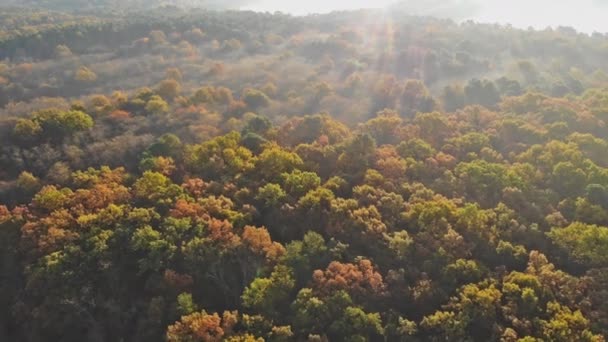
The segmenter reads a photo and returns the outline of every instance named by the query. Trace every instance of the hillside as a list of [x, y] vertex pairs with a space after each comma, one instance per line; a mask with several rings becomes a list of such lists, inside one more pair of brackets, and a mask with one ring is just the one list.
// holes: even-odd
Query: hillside
[[130, 11], [137, 12], [163, 7], [195, 8], [220, 9], [237, 8], [242, 5], [247, 3], [247, 1], [237, 0], [4, 0], [0, 6], [3, 7], [32, 8], [30, 9], [76, 12], [100, 12]]
[[135, 2], [89, 2], [77, 12], [77, 1], [23, 3], [0, 11], [0, 340], [5, 341], [538, 341], [605, 341], [608, 325], [608, 34], [582, 34], [572, 29], [520, 30], [511, 27], [413, 16], [410, 9], [344, 11], [303, 17], [280, 14], [144, 6]]

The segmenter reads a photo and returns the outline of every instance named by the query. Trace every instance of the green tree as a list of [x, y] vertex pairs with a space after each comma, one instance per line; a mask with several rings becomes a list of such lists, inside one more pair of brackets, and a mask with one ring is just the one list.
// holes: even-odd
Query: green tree
[[319, 187], [321, 182], [320, 177], [316, 173], [312, 172], [305, 172], [298, 170], [296, 170], [290, 173], [284, 173], [281, 175], [282, 181], [283, 186], [290, 195], [297, 198], [304, 195], [310, 191], [315, 189]]
[[260, 154], [255, 163], [256, 171], [258, 173], [266, 180], [280, 180], [281, 174], [291, 172], [302, 167], [303, 163], [302, 159], [296, 154], [281, 148], [280, 146], [275, 145], [268, 147]]
[[245, 290], [242, 295], [243, 305], [247, 308], [252, 309], [270, 318], [280, 318], [289, 301], [291, 293], [295, 285], [292, 270], [285, 266], [277, 266], [273, 271], [269, 278], [256, 278]]
[[159, 96], [155, 95], [148, 100], [148, 101], [145, 106], [146, 113], [147, 112], [153, 114], [164, 114], [168, 112], [169, 111], [169, 107], [168, 103]]
[[367, 341], [378, 338], [384, 334], [384, 331], [381, 318], [378, 313], [367, 313], [360, 308], [356, 307], [347, 307], [344, 312], [342, 317], [331, 324], [330, 329], [330, 333], [337, 337], [341, 337], [348, 341]]
[[588, 225], [580, 222], [576, 222], [564, 228], [553, 228], [548, 234], [555, 244], [562, 248], [576, 261], [587, 265], [600, 267], [608, 262], [608, 228], [595, 225]]
[[254, 111], [267, 106], [270, 104], [270, 100], [268, 96], [262, 91], [250, 88], [244, 90], [242, 96], [242, 100], [246, 103], [248, 107]]
[[271, 183], [269, 183], [264, 186], [259, 188], [256, 198], [260, 201], [267, 207], [274, 207], [280, 205], [284, 199], [287, 195], [280, 185]]

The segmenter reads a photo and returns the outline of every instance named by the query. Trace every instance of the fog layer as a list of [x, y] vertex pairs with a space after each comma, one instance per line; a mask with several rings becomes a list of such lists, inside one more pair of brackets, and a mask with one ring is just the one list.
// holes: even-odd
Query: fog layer
[[401, 5], [411, 10], [413, 14], [449, 17], [458, 20], [473, 20], [481, 22], [508, 24], [521, 28], [533, 27], [539, 29], [547, 27], [570, 26], [587, 33], [598, 32], [608, 32], [608, 21], [604, 20], [608, 12], [608, 1], [602, 0], [536, 0], [532, 1], [524, 0], [501, 1], [495, 0], [474, 0], [422, 1], [366, 0], [342, 0], [334, 1], [312, 0], [301, 2], [295, 2], [279, 0], [260, 0], [254, 1], [240, 8], [261, 11], [279, 11], [298, 15], [364, 8], [385, 8], [391, 5]]

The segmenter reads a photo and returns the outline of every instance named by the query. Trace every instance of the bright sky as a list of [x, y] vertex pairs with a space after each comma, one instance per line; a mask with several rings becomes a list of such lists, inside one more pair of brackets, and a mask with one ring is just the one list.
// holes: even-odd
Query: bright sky
[[[504, 24], [509, 23], [516, 27], [525, 28], [531, 26], [542, 29], [548, 26], [571, 26], [581, 31], [590, 33], [594, 31], [603, 32], [608, 32], [608, 0], [471, 0], [478, 3], [479, 11], [471, 14], [471, 19], [482, 22], [496, 22]], [[373, 8], [382, 8], [396, 1], [393, 0], [320, 0], [290, 1], [283, 0], [260, 0], [245, 8], [248, 9], [273, 12], [280, 11], [298, 15], [314, 13], [322, 13], [344, 9]]]
[[563, 0], [512, 0], [508, 1], [493, 1], [494, 5], [485, 7], [475, 20], [486, 22], [490, 22], [511, 23], [513, 26], [525, 28], [531, 26], [538, 28], [544, 28], [548, 26], [570, 26], [574, 27], [578, 30], [590, 33], [594, 31], [603, 32], [608, 32], [608, 1], [590, 0], [562, 1]]

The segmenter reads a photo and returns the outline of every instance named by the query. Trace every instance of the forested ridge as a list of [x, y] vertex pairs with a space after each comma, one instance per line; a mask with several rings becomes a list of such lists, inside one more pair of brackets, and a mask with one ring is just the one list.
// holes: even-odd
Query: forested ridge
[[303, 17], [241, 11], [184, 10], [172, 5], [131, 12], [103, 0], [100, 11], [72, 8], [77, 1], [44, 4], [56, 11], [17, 7], [0, 8], [0, 341], [402, 341], [601, 342], [608, 332], [608, 34], [583, 34], [565, 27], [537, 31], [494, 25], [410, 16], [406, 10], [364, 10]]

